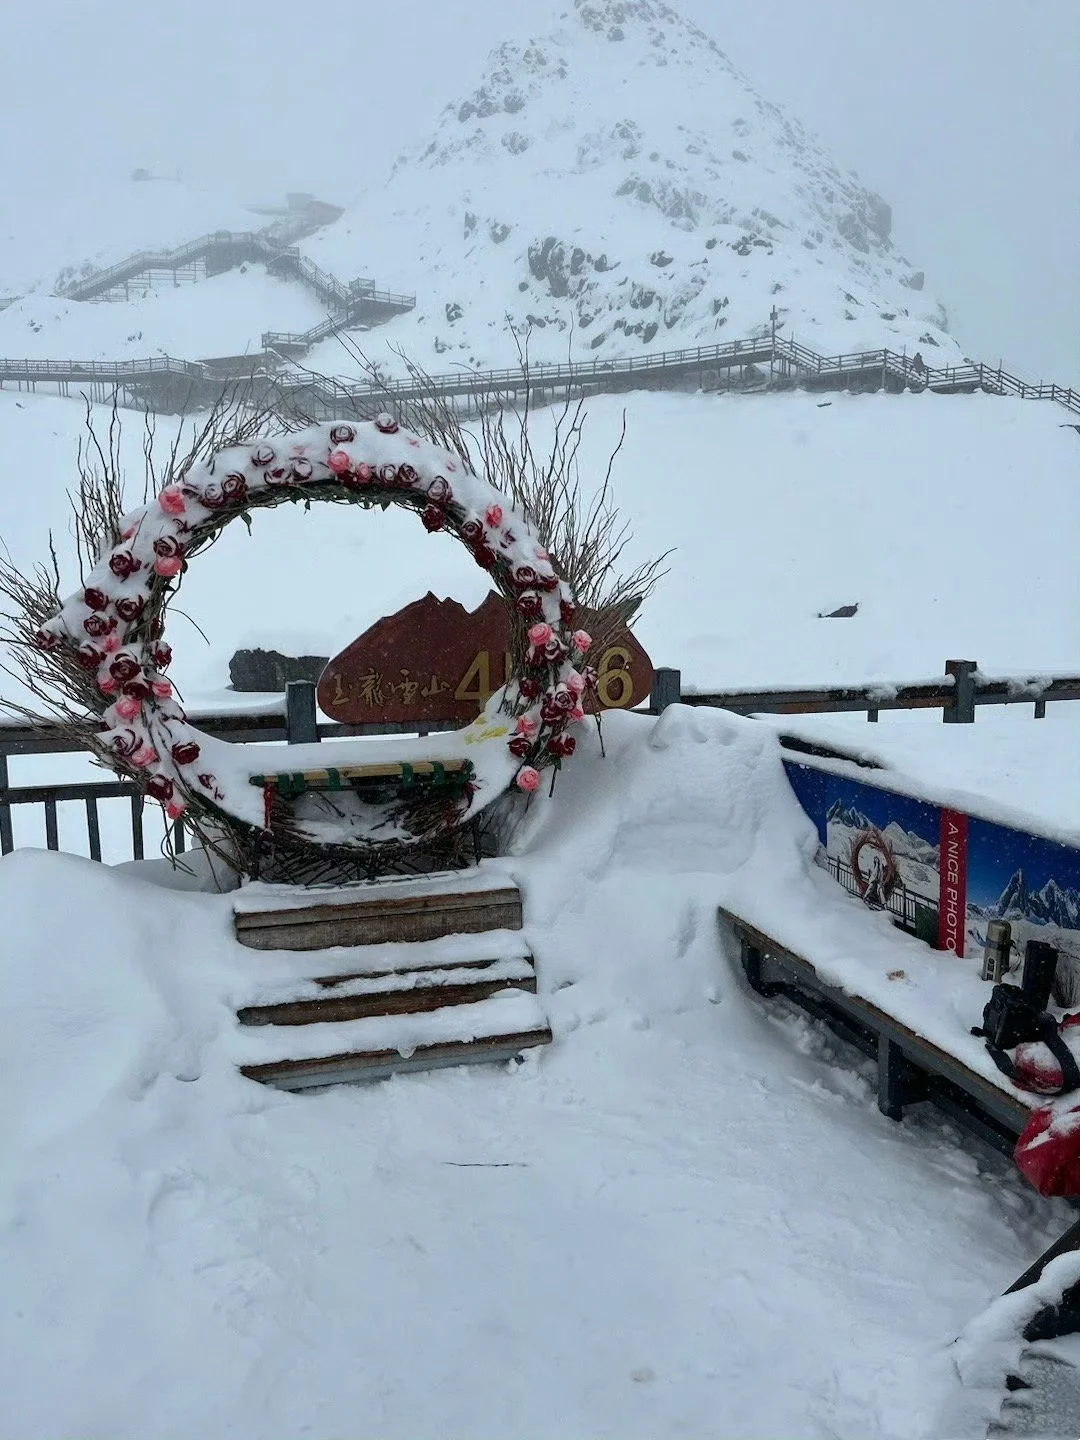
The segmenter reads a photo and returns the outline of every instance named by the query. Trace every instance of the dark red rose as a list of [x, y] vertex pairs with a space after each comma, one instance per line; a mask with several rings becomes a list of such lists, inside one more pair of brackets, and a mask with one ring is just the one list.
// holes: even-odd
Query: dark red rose
[[574, 708], [576, 703], [576, 698], [566, 685], [559, 685], [550, 695], [551, 704], [558, 712], [568, 712]]
[[546, 592], [554, 591], [559, 586], [559, 578], [553, 573], [549, 576], [545, 576], [541, 575], [537, 577], [536, 585], [540, 589]]
[[535, 700], [541, 695], [543, 687], [540, 681], [534, 678], [526, 676], [520, 679], [518, 683], [519, 694], [526, 700]]
[[152, 694], [152, 686], [141, 674], [124, 683], [121, 687], [122, 693], [142, 702], [150, 698]]
[[133, 680], [141, 674], [141, 667], [138, 660], [129, 652], [121, 651], [114, 657], [109, 666], [109, 673], [119, 686]]
[[119, 550], [110, 555], [109, 566], [112, 573], [122, 580], [127, 578], [141, 569], [142, 565], [129, 551]]
[[154, 554], [162, 558], [175, 558], [182, 557], [184, 553], [184, 546], [173, 536], [162, 536], [154, 540], [153, 545]]
[[498, 558], [495, 551], [486, 544], [478, 544], [473, 551], [474, 558], [480, 567], [489, 571], [493, 569]]
[[513, 573], [513, 581], [516, 587], [524, 590], [536, 588], [539, 582], [539, 576], [533, 567], [526, 565], [516, 567]]
[[550, 663], [555, 663], [565, 658], [567, 651], [565, 644], [554, 635], [543, 647], [544, 659]]
[[247, 482], [245, 476], [235, 472], [227, 474], [222, 484], [223, 497], [227, 503], [242, 503], [247, 497]]
[[381, 466], [379, 472], [379, 478], [384, 485], [391, 487], [396, 486], [398, 479], [398, 468], [392, 464], [388, 463]]
[[449, 483], [443, 476], [436, 476], [429, 484], [427, 488], [428, 499], [434, 503], [445, 505], [452, 500], [452, 492]]
[[172, 781], [163, 775], [152, 775], [146, 785], [146, 794], [151, 798], [165, 803], [172, 799], [174, 792], [174, 786]]
[[254, 465], [261, 467], [267, 466], [275, 459], [275, 452], [273, 447], [266, 443], [262, 443], [255, 446], [251, 452], [251, 460]]
[[586, 666], [581, 669], [581, 673], [584, 678], [587, 690], [596, 690], [598, 685], [598, 673], [595, 667], [591, 666]]
[[482, 523], [474, 518], [464, 522], [460, 529], [460, 536], [464, 543], [471, 548], [481, 543], [484, 535], [484, 531]]
[[566, 717], [552, 702], [550, 697], [545, 696], [541, 704], [541, 718], [544, 724], [550, 726], [562, 726], [565, 722]]
[[508, 742], [508, 748], [513, 755], [518, 758], [525, 758], [530, 752], [534, 742], [524, 735], [515, 735]]
[[[279, 464], [267, 467], [264, 478], [270, 486], [288, 484], [291, 472], [295, 477], [295, 466], [292, 471], [286, 465]], [[308, 478], [310, 478], [310, 462], [306, 462], [308, 466]]]
[[203, 487], [199, 498], [204, 506], [212, 510], [221, 509], [226, 502], [223, 485], [216, 481], [209, 481]]
[[173, 653], [171, 647], [166, 642], [160, 642], [154, 645], [152, 656], [155, 666], [160, 669], [166, 668], [171, 662]]
[[576, 606], [572, 603], [564, 599], [560, 600], [560, 616], [563, 624], [569, 626], [573, 621], [576, 610]]
[[80, 666], [88, 671], [97, 671], [105, 658], [104, 653], [95, 647], [87, 643], [80, 646], [75, 655]]
[[84, 602], [92, 611], [103, 611], [107, 609], [109, 604], [109, 597], [102, 589], [91, 586], [84, 591]]
[[397, 421], [387, 412], [382, 412], [375, 417], [375, 422], [376, 427], [381, 433], [388, 434], [392, 434], [397, 433], [399, 426]]
[[417, 472], [411, 465], [403, 464], [398, 469], [397, 476], [398, 484], [404, 487], [413, 487], [418, 483], [419, 477]]
[[116, 601], [116, 612], [120, 619], [127, 623], [131, 623], [138, 619], [144, 608], [144, 598], [140, 595], [122, 597]]
[[[311, 479], [313, 472], [313, 467], [310, 460], [301, 456], [292, 461], [292, 476], [297, 480], [303, 482]], [[280, 483], [285, 477], [284, 470], [276, 467], [267, 471], [267, 478], [273, 483]]]
[[201, 747], [194, 741], [182, 741], [172, 745], [171, 752], [173, 760], [180, 765], [187, 765], [195, 763], [201, 753]]
[[350, 443], [355, 440], [356, 436], [355, 428], [347, 424], [337, 424], [330, 430], [330, 440], [335, 445], [341, 445]]
[[102, 615], [96, 613], [90, 615], [84, 622], [84, 631], [92, 637], [98, 638], [110, 632], [115, 622], [111, 623]]
[[516, 600], [516, 607], [519, 612], [528, 618], [540, 618], [543, 613], [543, 605], [541, 595], [533, 589], [522, 593]]
[[547, 751], [554, 756], [562, 758], [572, 755], [576, 747], [576, 738], [566, 733], [560, 733], [550, 737], [547, 743]]
[[434, 504], [428, 504], [421, 513], [421, 520], [426, 530], [432, 533], [442, 530], [446, 521], [445, 511], [441, 506]]
[[116, 755], [127, 758], [133, 755], [142, 745], [142, 741], [135, 731], [129, 728], [119, 732], [110, 739], [110, 747]]
[[50, 630], [40, 629], [35, 632], [33, 639], [35, 646], [44, 651], [51, 651], [60, 647], [64, 641], [62, 636]]

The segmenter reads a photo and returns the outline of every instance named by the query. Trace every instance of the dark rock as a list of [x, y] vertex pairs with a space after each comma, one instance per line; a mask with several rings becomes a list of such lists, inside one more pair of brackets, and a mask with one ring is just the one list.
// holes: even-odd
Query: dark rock
[[463, 312], [462, 306], [457, 302], [445, 304], [445, 316], [448, 323], [452, 324], [462, 318]]
[[859, 607], [856, 603], [839, 607], [831, 612], [819, 612], [818, 618], [852, 618], [857, 612]]
[[274, 651], [256, 649], [236, 651], [229, 666], [231, 688], [243, 692], [282, 693], [287, 683], [294, 681], [308, 681], [316, 684], [330, 657], [309, 656], [293, 657]]
[[921, 291], [925, 283], [925, 273], [921, 271], [916, 271], [908, 276], [900, 278], [900, 283], [915, 291]]

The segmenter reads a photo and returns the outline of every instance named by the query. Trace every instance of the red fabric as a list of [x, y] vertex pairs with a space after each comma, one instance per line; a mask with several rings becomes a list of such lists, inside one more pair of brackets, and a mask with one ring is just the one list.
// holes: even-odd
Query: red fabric
[[1029, 1121], [1014, 1150], [1014, 1158], [1022, 1174], [1042, 1196], [1080, 1196], [1080, 1101], [1074, 1101], [1069, 1108], [1045, 1106], [1033, 1111]]

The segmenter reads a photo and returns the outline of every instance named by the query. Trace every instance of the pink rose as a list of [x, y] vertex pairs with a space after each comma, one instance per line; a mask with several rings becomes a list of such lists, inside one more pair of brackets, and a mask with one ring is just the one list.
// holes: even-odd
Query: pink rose
[[121, 642], [118, 636], [111, 634], [102, 639], [101, 648], [108, 654], [114, 653], [121, 648]]
[[158, 752], [148, 743], [144, 743], [131, 757], [132, 763], [142, 769], [158, 762], [159, 758]]
[[592, 644], [592, 638], [588, 633], [583, 630], [576, 630], [571, 637], [574, 648], [579, 652], [583, 654], [587, 652]]
[[105, 694], [110, 694], [116, 691], [117, 687], [117, 682], [112, 678], [108, 676], [98, 680], [98, 688]]
[[515, 782], [520, 790], [530, 794], [537, 789], [540, 783], [540, 774], [534, 767], [524, 766], [518, 771]]
[[579, 722], [585, 720], [585, 712], [579, 703], [570, 713], [570, 720]]
[[115, 708], [117, 716], [121, 719], [126, 721], [134, 719], [138, 714], [141, 707], [139, 701], [133, 697], [124, 695], [116, 703]]
[[158, 503], [166, 514], [175, 517], [182, 515], [185, 509], [185, 499], [180, 487], [173, 485], [165, 487], [158, 495]]
[[173, 692], [173, 688], [171, 683], [167, 678], [154, 679], [151, 683], [151, 688], [153, 693], [157, 698], [162, 699], [170, 698]]
[[516, 733], [529, 737], [535, 736], [538, 727], [538, 723], [535, 718], [527, 715], [518, 716], [515, 727]]
[[489, 506], [485, 513], [485, 523], [491, 528], [495, 528], [501, 525], [504, 513], [501, 506], [494, 504]]
[[183, 562], [179, 556], [164, 557], [160, 556], [155, 559], [153, 568], [158, 575], [164, 578], [172, 578], [182, 570]]
[[330, 452], [327, 463], [330, 469], [337, 475], [343, 475], [351, 469], [352, 462], [349, 456], [345, 451], [339, 449]]
[[584, 690], [586, 684], [584, 676], [573, 670], [567, 675], [565, 683], [573, 695], [580, 695]]
[[531, 644], [536, 647], [544, 647], [553, 637], [554, 632], [549, 624], [541, 622], [534, 625], [528, 630], [528, 637]]
[[175, 798], [167, 804], [166, 808], [168, 817], [172, 820], [179, 819], [183, 814], [187, 808], [186, 802]]

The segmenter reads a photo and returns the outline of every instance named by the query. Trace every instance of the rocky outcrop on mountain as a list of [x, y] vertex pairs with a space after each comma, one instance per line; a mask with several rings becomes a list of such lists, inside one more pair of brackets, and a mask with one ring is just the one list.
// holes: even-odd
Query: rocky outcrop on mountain
[[[941, 306], [923, 290], [924, 278], [891, 245], [891, 207], [838, 165], [796, 121], [759, 96], [713, 41], [660, 0], [573, 0], [550, 33], [524, 43], [508, 42], [495, 47], [479, 80], [447, 106], [431, 139], [398, 159], [387, 182], [312, 241], [312, 256], [337, 272], [382, 274], [417, 295], [417, 309], [372, 336], [371, 356], [390, 357], [386, 341], [428, 366], [504, 364], [527, 331], [533, 358], [612, 357], [765, 334], [771, 325], [828, 354], [887, 345], [911, 352], [929, 343], [956, 357]], [[340, 350], [317, 357], [330, 367]]]

